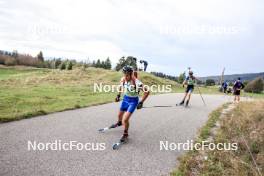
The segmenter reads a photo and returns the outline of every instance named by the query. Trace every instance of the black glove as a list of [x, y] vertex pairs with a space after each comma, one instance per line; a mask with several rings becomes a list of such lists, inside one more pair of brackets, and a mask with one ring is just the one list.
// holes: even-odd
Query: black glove
[[183, 86], [182, 84], [183, 88], [185, 87], [184, 83]]
[[137, 109], [142, 109], [143, 105], [143, 102], [139, 102], [137, 106]]
[[120, 97], [119, 93], [115, 99], [116, 102], [119, 102], [120, 100], [121, 95]]

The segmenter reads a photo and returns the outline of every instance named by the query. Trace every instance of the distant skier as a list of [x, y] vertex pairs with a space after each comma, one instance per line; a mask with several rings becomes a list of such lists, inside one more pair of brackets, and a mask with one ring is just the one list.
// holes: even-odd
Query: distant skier
[[187, 87], [185, 91], [185, 94], [183, 99], [180, 103], [179, 105], [184, 105], [186, 97], [188, 96], [185, 106], [187, 107], [189, 103], [191, 96], [192, 93], [194, 89], [194, 86], [196, 79], [193, 75], [193, 73], [190, 69], [189, 74], [190, 75], [186, 77], [183, 83], [183, 88], [186, 84], [187, 86]]
[[241, 78], [239, 77], [235, 82], [233, 87], [234, 97], [235, 95], [234, 100], [234, 102], [239, 102], [240, 100], [240, 91], [244, 88], [244, 84], [241, 82]]

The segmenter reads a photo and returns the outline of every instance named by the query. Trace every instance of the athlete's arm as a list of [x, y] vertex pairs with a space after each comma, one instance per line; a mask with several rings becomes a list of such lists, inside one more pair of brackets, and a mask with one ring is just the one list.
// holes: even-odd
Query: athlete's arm
[[115, 99], [116, 102], [119, 102], [120, 100], [121, 95], [123, 86], [124, 86], [124, 78], [121, 78], [120, 84], [118, 88], [118, 93]]
[[118, 94], [116, 95], [121, 96], [122, 89], [122, 85], [121, 84], [118, 88]]
[[242, 82], [241, 87], [242, 85], [241, 89], [244, 89], [245, 86]]
[[119, 86], [118, 90], [119, 88], [118, 92], [117, 97], [116, 95], [115, 101], [118, 102], [120, 101], [121, 93], [121, 86]]
[[182, 86], [185, 87], [183, 86], [187, 85], [187, 78], [183, 81]]
[[136, 79], [136, 86], [137, 84], [136, 88], [137, 86], [140, 92], [141, 89], [143, 92], [143, 96], [140, 102], [142, 102], [142, 103], [146, 100], [150, 93], [151, 92], [147, 89], [146, 85], [145, 87], [144, 85], [140, 80]]
[[194, 84], [197, 86], [198, 79], [195, 77], [194, 78]]
[[233, 87], [234, 89], [237, 85], [237, 81], [235, 81], [233, 85]]
[[142, 83], [143, 96], [141, 100], [142, 103], [147, 99], [150, 93], [150, 92], [147, 88], [143, 86], [143, 85]]
[[146, 100], [150, 93], [149, 90], [148, 91], [146, 87], [144, 88], [143, 84], [141, 84], [141, 88], [143, 91], [143, 96], [140, 102], [138, 103], [137, 108], [137, 109], [141, 109], [143, 106], [144, 101]]
[[118, 90], [119, 88], [118, 92], [117, 97], [116, 95], [115, 101], [118, 102], [120, 101], [121, 93], [121, 86], [119, 86]]

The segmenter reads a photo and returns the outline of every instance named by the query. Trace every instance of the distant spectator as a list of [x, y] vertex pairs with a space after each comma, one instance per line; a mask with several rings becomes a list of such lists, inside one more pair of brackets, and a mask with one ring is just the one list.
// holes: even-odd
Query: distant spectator
[[146, 72], [148, 64], [148, 62], [144, 60], [140, 60], [140, 64], [143, 64], [144, 65], [144, 69], [142, 69]]
[[233, 87], [234, 93], [235, 98], [234, 96], [234, 102], [239, 102], [240, 100], [240, 89], [241, 91], [244, 87], [244, 85], [241, 81], [240, 76], [235, 82]]
[[222, 89], [224, 93], [226, 93], [228, 86], [227, 82], [226, 81], [222, 83]]

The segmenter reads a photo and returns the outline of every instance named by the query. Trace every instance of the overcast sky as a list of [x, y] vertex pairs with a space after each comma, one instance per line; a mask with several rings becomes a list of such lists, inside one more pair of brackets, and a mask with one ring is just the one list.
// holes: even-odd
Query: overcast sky
[[220, 74], [224, 66], [227, 74], [238, 73], [262, 72], [264, 64], [264, 11], [264, 0], [258, 0], [132, 0], [47, 0], [43, 1], [31, 0], [0, 0], [0, 49], [11, 51], [15, 49], [19, 52], [35, 55], [42, 49], [45, 57], [63, 57], [79, 59], [105, 59], [109, 56], [112, 61], [116, 62], [121, 57], [130, 55], [149, 61], [149, 71], [158, 71], [173, 75], [178, 75], [190, 66], [200, 76]]

